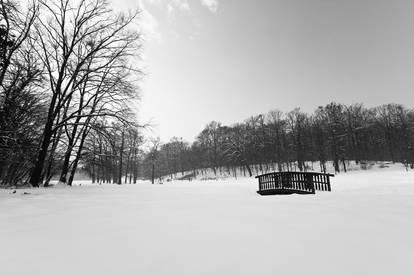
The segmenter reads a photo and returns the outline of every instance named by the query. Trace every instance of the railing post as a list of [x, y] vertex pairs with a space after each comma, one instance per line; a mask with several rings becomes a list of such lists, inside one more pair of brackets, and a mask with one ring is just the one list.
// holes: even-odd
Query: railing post
[[331, 191], [330, 178], [330, 176], [328, 175], [326, 175], [327, 181], [327, 185], [328, 191]]
[[261, 188], [262, 184], [261, 186], [262, 178], [260, 175], [258, 179], [259, 181], [259, 191], [262, 191], [262, 186]]

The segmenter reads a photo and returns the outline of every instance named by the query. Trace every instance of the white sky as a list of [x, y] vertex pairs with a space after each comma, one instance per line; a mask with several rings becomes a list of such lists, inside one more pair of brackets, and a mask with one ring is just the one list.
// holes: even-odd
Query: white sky
[[180, 136], [191, 142], [209, 121], [216, 120], [228, 125], [243, 120], [252, 115], [263, 113], [275, 108], [285, 111], [298, 107], [310, 112], [319, 106], [334, 101], [345, 103], [363, 102], [368, 106], [397, 102], [413, 107], [414, 66], [414, 2], [401, 0], [221, 0], [112, 0], [116, 7], [124, 9], [140, 6], [142, 10], [142, 27], [146, 37], [144, 52], [145, 80], [140, 111], [143, 120], [151, 120], [156, 125], [153, 135], [167, 141], [173, 136]]

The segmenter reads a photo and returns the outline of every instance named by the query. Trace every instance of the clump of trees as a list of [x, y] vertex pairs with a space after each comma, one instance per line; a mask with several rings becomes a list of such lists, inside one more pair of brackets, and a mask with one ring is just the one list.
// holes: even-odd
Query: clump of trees
[[144, 139], [142, 135], [138, 132], [138, 128], [134, 126], [128, 126], [117, 123], [113, 123], [109, 125], [104, 122], [100, 122], [100, 125], [96, 126], [91, 132], [86, 141], [84, 161], [86, 165], [85, 169], [91, 177], [93, 183], [114, 183], [121, 184], [123, 183], [136, 184], [140, 173], [139, 171], [142, 154], [142, 146]]
[[[28, 183], [35, 187], [48, 184], [53, 175], [59, 175], [59, 182], [71, 185], [77, 168], [82, 161], [92, 169], [96, 158], [95, 148], [102, 146], [97, 139], [98, 133], [106, 139], [121, 132], [124, 139], [134, 132], [138, 138], [138, 125], [131, 106], [138, 96], [137, 80], [141, 74], [136, 65], [141, 46], [141, 37], [134, 24], [139, 12], [126, 14], [114, 12], [106, 0], [33, 0], [26, 5], [21, 5], [17, 0], [0, 0], [0, 181], [1, 185], [16, 185]], [[110, 154], [121, 154], [125, 152], [114, 146]], [[118, 184], [122, 173], [125, 169], [121, 160], [118, 176]], [[113, 134], [107, 129], [117, 129]], [[102, 173], [93, 176], [102, 178]]]
[[[305, 113], [298, 109], [285, 113], [277, 110], [251, 117], [243, 122], [229, 126], [224, 126], [217, 122], [211, 122], [203, 129], [194, 142], [190, 144], [178, 138], [174, 138], [168, 143], [159, 146], [149, 152], [143, 162], [144, 167], [143, 172], [147, 178], [153, 178], [155, 166], [155, 177], [170, 176], [186, 171], [193, 171], [194, 175], [210, 169], [216, 174], [222, 170], [235, 175], [237, 169], [247, 175], [251, 175], [272, 170], [298, 170], [302, 171], [315, 170], [326, 172], [328, 162], [332, 162], [335, 172], [347, 171], [348, 164], [351, 160], [363, 165], [369, 160], [382, 161], [402, 162], [408, 167], [414, 168], [414, 111], [399, 104], [388, 104], [373, 108], [366, 108], [362, 104], [344, 105], [333, 102], [323, 107], [319, 107], [311, 114]], [[315, 162], [320, 166], [309, 168]]]

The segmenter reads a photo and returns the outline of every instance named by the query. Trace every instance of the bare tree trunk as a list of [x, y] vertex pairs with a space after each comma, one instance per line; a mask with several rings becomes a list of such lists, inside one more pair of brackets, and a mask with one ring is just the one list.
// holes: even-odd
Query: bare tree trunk
[[152, 170], [151, 179], [152, 184], [154, 184], [155, 170], [155, 165], [153, 162], [152, 166]]
[[137, 183], [138, 175], [138, 161], [136, 155], [135, 157], [134, 166], [133, 173], [134, 171], [133, 179], [133, 183], [135, 184]]
[[245, 162], [245, 166], [249, 174], [249, 177], [252, 177], [252, 172], [250, 167], [247, 162]]
[[52, 131], [54, 119], [54, 107], [56, 103], [57, 98], [57, 94], [54, 93], [51, 101], [48, 113], [47, 120], [43, 133], [43, 138], [41, 144], [40, 149], [37, 156], [34, 167], [31, 174], [29, 182], [33, 187], [39, 187], [43, 181], [41, 176], [43, 171], [45, 161], [47, 153], [53, 133]]
[[57, 132], [56, 132], [53, 138], [53, 142], [51, 152], [50, 150], [49, 157], [48, 166], [45, 174], [46, 176], [46, 180], [44, 184], [44, 187], [48, 187], [49, 185], [49, 183], [53, 175], [52, 172], [53, 165], [54, 159], [54, 155], [59, 142], [61, 137], [62, 129], [61, 129]]
[[120, 158], [119, 156], [119, 166], [118, 183], [119, 185], [122, 184], [122, 178], [123, 160], [124, 142], [124, 130], [122, 130], [121, 137]]
[[[126, 184], [128, 180], [128, 173], [130, 169], [130, 165], [131, 151], [133, 149], [130, 149], [128, 154], [126, 166], [125, 171], [125, 177], [124, 181]], [[129, 173], [130, 176], [132, 174], [130, 173]]]
[[83, 131], [79, 145], [76, 155], [75, 159], [72, 165], [70, 176], [67, 183], [70, 186], [72, 186], [73, 180], [77, 169], [78, 163], [80, 159], [84, 144], [86, 138], [90, 130], [86, 125], [83, 130]]
[[[73, 146], [74, 146], [76, 141], [75, 141], [79, 121], [80, 123], [80, 117], [78, 117], [75, 121], [70, 137], [68, 137], [68, 145], [65, 154], [64, 161], [63, 163], [60, 177], [59, 182], [64, 183], [66, 183], [67, 179], [67, 173], [69, 172], [70, 158], [72, 154]], [[63, 118], [66, 118], [66, 114], [70, 104], [71, 100], [69, 100], [67, 104], [65, 109]], [[80, 116], [82, 111], [81, 107], [78, 111], [78, 115]], [[83, 100], [82, 96], [79, 105], [82, 106]]]

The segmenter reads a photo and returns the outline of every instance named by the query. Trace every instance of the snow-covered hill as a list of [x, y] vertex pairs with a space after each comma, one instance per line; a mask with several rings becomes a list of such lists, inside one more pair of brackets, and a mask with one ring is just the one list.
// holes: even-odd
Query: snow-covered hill
[[[214, 170], [210, 168], [200, 169], [193, 171], [186, 171], [182, 173], [177, 173], [161, 177], [161, 179], [157, 179], [158, 183], [167, 181], [168, 182], [174, 180], [224, 180], [228, 178], [239, 178], [248, 177], [248, 173], [247, 170], [242, 170], [240, 167], [234, 168], [221, 167]], [[396, 168], [397, 170], [401, 169], [402, 165], [401, 163], [394, 164], [389, 161], [364, 161], [357, 164], [353, 161], [345, 161], [345, 167], [347, 172], [354, 171], [359, 171], [374, 170], [388, 168]], [[274, 164], [250, 165], [253, 176], [275, 171], [277, 171], [277, 163]], [[319, 162], [311, 162], [309, 161], [305, 163], [308, 172], [322, 172]], [[332, 162], [330, 161], [326, 163], [326, 173], [335, 174], [335, 170]], [[288, 169], [284, 163], [282, 170], [284, 171], [288, 170], [295, 171], [299, 171], [299, 169], [294, 161]], [[343, 164], [341, 162], [340, 167], [341, 173], [345, 172]], [[406, 169], [404, 165], [403, 169]]]

